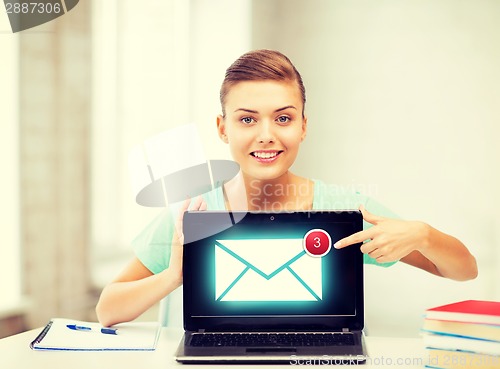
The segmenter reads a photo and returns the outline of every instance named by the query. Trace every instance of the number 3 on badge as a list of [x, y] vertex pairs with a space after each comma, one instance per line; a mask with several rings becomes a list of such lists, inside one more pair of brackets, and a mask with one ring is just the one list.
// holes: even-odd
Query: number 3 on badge
[[303, 247], [307, 254], [314, 257], [321, 257], [326, 255], [330, 251], [332, 242], [329, 234], [325, 231], [321, 229], [312, 229], [305, 234], [303, 241]]

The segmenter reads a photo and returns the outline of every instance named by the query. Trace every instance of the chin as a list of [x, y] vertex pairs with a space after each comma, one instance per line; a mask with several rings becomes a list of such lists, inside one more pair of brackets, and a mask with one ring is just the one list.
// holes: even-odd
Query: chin
[[282, 171], [276, 171], [260, 170], [256, 169], [258, 170], [247, 171], [249, 172], [244, 172], [246, 176], [250, 177], [257, 180], [268, 181], [274, 180], [279, 178], [288, 172], [288, 170]]

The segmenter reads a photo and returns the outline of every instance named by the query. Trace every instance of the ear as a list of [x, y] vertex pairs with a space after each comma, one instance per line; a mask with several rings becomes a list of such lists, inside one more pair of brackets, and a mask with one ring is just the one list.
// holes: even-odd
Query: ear
[[227, 144], [228, 142], [228, 138], [226, 132], [225, 120], [223, 116], [222, 115], [218, 115], [217, 118], [217, 128], [218, 134], [220, 138], [223, 142]]
[[301, 142], [304, 140], [307, 134], [307, 116], [304, 116], [303, 119], [302, 125], [302, 129]]

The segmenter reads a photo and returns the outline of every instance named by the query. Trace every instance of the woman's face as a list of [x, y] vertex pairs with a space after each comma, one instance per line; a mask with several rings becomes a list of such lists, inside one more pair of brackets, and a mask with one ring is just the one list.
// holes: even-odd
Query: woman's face
[[264, 80], [266, 81], [248, 81], [240, 82], [231, 87], [226, 96], [225, 110], [226, 117], [218, 116], [217, 121], [219, 135], [224, 142], [228, 143], [234, 160], [239, 164], [243, 173], [253, 178], [261, 180], [270, 180], [277, 179], [287, 172], [297, 157], [299, 146], [306, 134], [306, 128], [307, 118], [303, 117], [303, 105], [299, 89], [296, 83]]

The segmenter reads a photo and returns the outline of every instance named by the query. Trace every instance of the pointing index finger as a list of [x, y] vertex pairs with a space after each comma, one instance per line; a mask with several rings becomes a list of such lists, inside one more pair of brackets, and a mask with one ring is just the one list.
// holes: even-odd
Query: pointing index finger
[[333, 245], [337, 249], [343, 248], [351, 245], [364, 242], [366, 240], [371, 238], [371, 233], [369, 228], [368, 230], [366, 230], [360, 231], [342, 239], [338, 241]]

